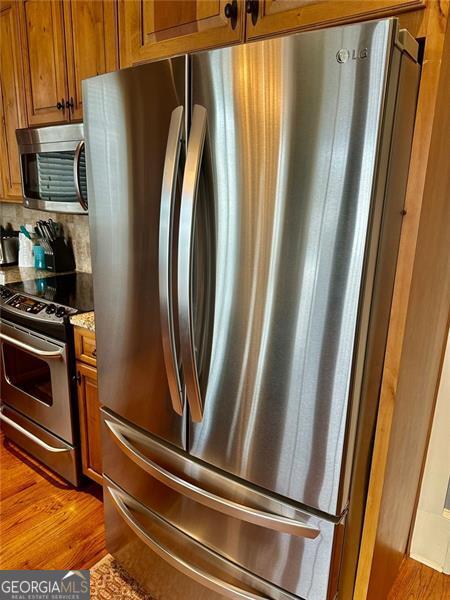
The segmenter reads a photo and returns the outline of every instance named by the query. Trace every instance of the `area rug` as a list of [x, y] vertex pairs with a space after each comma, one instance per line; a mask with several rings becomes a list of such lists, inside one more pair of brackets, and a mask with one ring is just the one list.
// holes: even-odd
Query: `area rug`
[[135, 580], [131, 578], [112, 556], [108, 554], [90, 569], [91, 600], [155, 600], [147, 594]]

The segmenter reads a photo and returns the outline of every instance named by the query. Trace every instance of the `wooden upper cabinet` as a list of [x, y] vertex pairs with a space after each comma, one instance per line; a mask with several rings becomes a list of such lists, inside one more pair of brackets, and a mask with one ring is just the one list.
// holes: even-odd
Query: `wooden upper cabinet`
[[15, 129], [27, 126], [21, 59], [18, 11], [18, 6], [15, 1], [9, 2], [0, 2], [0, 106], [1, 128], [0, 137], [1, 198], [11, 200], [21, 200], [22, 195], [18, 147], [16, 140]]
[[116, 70], [118, 66], [117, 35], [116, 26], [116, 2], [111, 0], [101, 1], [72, 0], [64, 3], [64, 13], [68, 75], [69, 103], [71, 111], [71, 118], [82, 119], [82, 81], [87, 78]]
[[21, 15], [23, 54], [23, 59], [27, 105], [28, 119], [30, 126], [50, 122], [54, 123], [67, 121], [67, 110], [57, 107], [65, 104], [67, 96], [63, 14], [61, 2], [48, 0], [24, 0], [20, 3]]
[[119, 0], [120, 67], [124, 67], [148, 60], [218, 46], [226, 45], [243, 41], [243, 30], [244, 2], [236, 0], [186, 0], [182, 2], [178, 0]]
[[82, 119], [82, 80], [100, 74], [116, 69], [118, 65], [116, 15], [116, 2], [110, 0], [22, 0], [20, 4], [23, 45], [23, 57], [27, 102], [28, 120], [30, 125], [61, 122]]
[[255, 0], [246, 3], [246, 9], [250, 12], [246, 13], [246, 38], [250, 39], [279, 33], [290, 30], [312, 28], [322, 25], [324, 26], [385, 16], [408, 10], [415, 10], [425, 6], [426, 0]]

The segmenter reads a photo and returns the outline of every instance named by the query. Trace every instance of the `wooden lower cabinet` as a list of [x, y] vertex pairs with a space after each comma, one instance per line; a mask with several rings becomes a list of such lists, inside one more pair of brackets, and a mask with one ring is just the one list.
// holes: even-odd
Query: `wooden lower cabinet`
[[321, 26], [339, 25], [345, 22], [359, 21], [391, 15], [409, 10], [424, 8], [426, 4], [425, 0], [339, 0], [252, 0], [246, 3], [246, 39], [249, 39], [287, 32], [291, 30], [309, 29]]
[[77, 362], [78, 396], [81, 442], [82, 464], [83, 473], [98, 483], [102, 484], [102, 458], [101, 454], [100, 415], [100, 406], [98, 397], [97, 376], [97, 369], [78, 361]]

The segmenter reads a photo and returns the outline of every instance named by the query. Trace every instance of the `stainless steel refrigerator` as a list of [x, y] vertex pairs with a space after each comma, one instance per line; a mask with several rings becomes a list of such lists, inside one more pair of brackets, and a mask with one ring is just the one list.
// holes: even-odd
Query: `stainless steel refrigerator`
[[420, 70], [416, 42], [391, 19], [299, 34], [163, 60], [84, 81], [85, 124], [100, 402], [102, 406], [104, 488], [107, 548], [157, 599], [291, 599], [320, 600], [337, 597], [343, 571], [349, 582], [354, 577], [401, 225]]

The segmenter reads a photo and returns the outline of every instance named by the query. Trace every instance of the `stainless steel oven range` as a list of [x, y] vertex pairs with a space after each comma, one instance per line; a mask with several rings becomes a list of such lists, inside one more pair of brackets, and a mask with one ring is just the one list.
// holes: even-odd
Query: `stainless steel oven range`
[[0, 416], [2, 430], [5, 435], [74, 485], [79, 485], [80, 479], [75, 380], [75, 366], [72, 330], [68, 320], [70, 316], [93, 308], [91, 274], [75, 273], [0, 286], [1, 407]]

